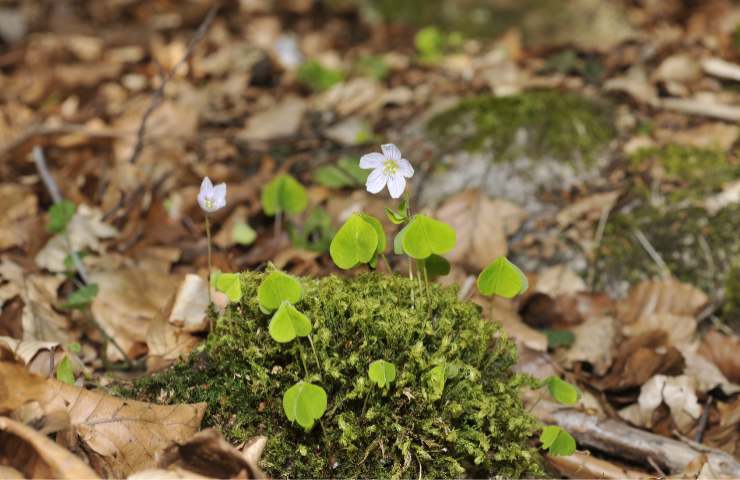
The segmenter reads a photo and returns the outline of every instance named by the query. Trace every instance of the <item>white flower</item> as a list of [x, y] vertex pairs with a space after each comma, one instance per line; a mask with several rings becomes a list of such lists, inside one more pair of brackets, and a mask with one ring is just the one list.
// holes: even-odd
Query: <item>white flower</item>
[[202, 181], [197, 199], [198, 203], [203, 210], [208, 213], [213, 213], [226, 205], [226, 194], [227, 190], [225, 182], [214, 186], [209, 178], [205, 177]]
[[406, 178], [411, 178], [415, 172], [409, 161], [403, 158], [399, 149], [393, 144], [385, 144], [381, 146], [382, 154], [375, 152], [363, 155], [360, 160], [360, 167], [364, 169], [374, 169], [367, 178], [366, 187], [367, 191], [374, 194], [379, 192], [387, 185], [392, 198], [399, 198], [404, 191], [406, 183]]

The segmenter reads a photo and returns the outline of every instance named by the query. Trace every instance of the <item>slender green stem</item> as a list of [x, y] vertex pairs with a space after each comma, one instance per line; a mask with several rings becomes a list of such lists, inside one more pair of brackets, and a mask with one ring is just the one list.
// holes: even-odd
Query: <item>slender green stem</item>
[[282, 211], [278, 211], [276, 214], [274, 226], [274, 236], [275, 238], [279, 238], [282, 232]]
[[409, 279], [411, 282], [411, 294], [412, 304], [415, 305], [415, 293], [413, 285], [413, 276], [412, 263], [412, 259], [409, 257], [408, 261]]
[[316, 362], [320, 372], [323, 373], [323, 369], [319, 360], [311, 335], [308, 335], [307, 337], [311, 346]]
[[[208, 278], [207, 276], [208, 283], [207, 287], [208, 297], [208, 301], [209, 307], [212, 303], [211, 292], [211, 286], [212, 264], [212, 248], [211, 233], [209, 216], [206, 212], [205, 218], [205, 222], [207, 239], [207, 248], [208, 270]], [[209, 319], [209, 332], [213, 332], [213, 324], [212, 319], [210, 315], [208, 315]]]
[[383, 261], [389, 273], [392, 273], [392, 269], [385, 254], [381, 254], [381, 258]]
[[302, 364], [305, 372], [306, 378], [307, 380], [310, 376], [304, 356], [304, 351], [303, 347], [300, 342], [298, 342], [299, 352], [299, 356], [301, 359]]
[[426, 262], [422, 260], [418, 262], [420, 262], [420, 267], [422, 270], [424, 283], [426, 292], [427, 304], [428, 313], [431, 314], [431, 301], [428, 272]]

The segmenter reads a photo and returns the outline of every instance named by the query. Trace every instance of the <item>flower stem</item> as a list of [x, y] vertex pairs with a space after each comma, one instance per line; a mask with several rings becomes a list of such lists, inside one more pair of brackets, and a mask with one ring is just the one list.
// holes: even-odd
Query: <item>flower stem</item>
[[323, 374], [323, 369], [320, 363], [311, 335], [308, 335], [307, 337], [311, 346], [317, 365], [321, 373], [322, 372]]
[[304, 351], [303, 347], [300, 342], [298, 342], [299, 352], [299, 356], [301, 359], [302, 364], [305, 372], [306, 377], [307, 381], [310, 376], [304, 356]]
[[389, 273], [392, 273], [392, 269], [385, 254], [384, 253], [380, 255]]
[[412, 304], [415, 305], [415, 293], [413, 283], [413, 277], [412, 262], [410, 257], [409, 256], [408, 265], [409, 275], [409, 279], [411, 282], [411, 294]]
[[[207, 281], [208, 302], [209, 306], [212, 302], [211, 293], [211, 283], [212, 261], [212, 249], [211, 240], [210, 221], [207, 213], [205, 216], [205, 223], [207, 239], [207, 243], [208, 275]], [[212, 319], [209, 315], [209, 332], [213, 331]]]
[[274, 226], [274, 237], [278, 239], [282, 232], [282, 211], [278, 211], [276, 214]]

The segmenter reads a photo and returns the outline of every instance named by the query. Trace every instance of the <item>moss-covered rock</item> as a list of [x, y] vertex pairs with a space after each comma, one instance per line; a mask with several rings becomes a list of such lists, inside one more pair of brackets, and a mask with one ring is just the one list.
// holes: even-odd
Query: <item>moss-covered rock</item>
[[[305, 295], [296, 306], [312, 320], [315, 356], [305, 338], [278, 345], [266, 330], [270, 317], [261, 313], [255, 296], [262, 274], [245, 272], [242, 277], [243, 301], [228, 308], [201, 352], [168, 371], [139, 381], [130, 394], [140, 397], [175, 402], [208, 401], [205, 423], [219, 427], [230, 441], [238, 442], [260, 434], [269, 436], [262, 466], [274, 477], [432, 477], [515, 477], [540, 473], [535, 453], [527, 441], [538, 424], [524, 410], [517, 392], [531, 380], [512, 371], [516, 356], [514, 344], [502, 337], [500, 327], [483, 319], [476, 304], [458, 301], [455, 290], [433, 286], [430, 296], [420, 293], [418, 284], [402, 277], [367, 274], [348, 281], [334, 277], [301, 280]], [[305, 378], [304, 361], [310, 373], [309, 380], [325, 388], [329, 398], [327, 411], [316, 428], [307, 433], [286, 419], [281, 403], [284, 390]], [[385, 392], [368, 381], [368, 365], [379, 358], [396, 364], [397, 378]], [[442, 365], [447, 376], [440, 396], [429, 371]]]
[[710, 294], [723, 288], [728, 270], [734, 259], [740, 258], [740, 243], [737, 238], [740, 227], [740, 205], [732, 202], [716, 211], [707, 211], [707, 200], [721, 192], [723, 187], [740, 176], [740, 164], [732, 157], [718, 151], [673, 145], [641, 151], [631, 157], [626, 179], [629, 185], [619, 208], [610, 215], [599, 250], [597, 264], [599, 286], [616, 287], [615, 282], [635, 282], [661, 273], [659, 266], [638, 237], [643, 234], [646, 241], [660, 256], [674, 277], [699, 287]]
[[485, 95], [464, 99], [456, 106], [433, 117], [427, 125], [432, 136], [444, 145], [459, 145], [470, 151], [490, 151], [495, 161], [507, 161], [522, 155], [539, 157], [546, 156], [564, 159], [581, 159], [589, 163], [596, 152], [614, 137], [613, 115], [609, 106], [586, 98], [577, 94], [552, 90], [526, 92], [519, 95], [503, 97]]

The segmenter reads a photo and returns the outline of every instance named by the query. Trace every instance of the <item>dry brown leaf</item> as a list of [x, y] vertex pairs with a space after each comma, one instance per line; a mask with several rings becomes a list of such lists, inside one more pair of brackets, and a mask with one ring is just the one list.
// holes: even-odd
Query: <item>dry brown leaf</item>
[[86, 479], [99, 478], [92, 469], [72, 453], [58, 445], [45, 435], [25, 425], [6, 417], [0, 417], [0, 477], [9, 478], [3, 468], [13, 468], [22, 474], [24, 478]]
[[502, 298], [492, 298], [492, 299], [476, 297], [475, 301], [483, 306], [485, 314], [495, 321], [500, 322], [505, 332], [527, 347], [536, 351], [543, 352], [547, 350], [547, 337], [542, 333], [524, 324], [510, 301]]
[[653, 426], [653, 413], [663, 403], [669, 407], [673, 421], [679, 431], [686, 433], [690, 432], [700, 417], [703, 410], [698, 401], [695, 382], [691, 377], [684, 375], [669, 377], [662, 375], [655, 375], [642, 385], [640, 394], [638, 398], [638, 402], [623, 409], [619, 412], [621, 417], [638, 426], [649, 428]]
[[33, 340], [20, 341], [10, 337], [0, 336], [0, 344], [4, 344], [22, 360], [30, 372], [45, 377], [49, 377], [53, 372], [56, 365], [61, 361], [65, 354], [63, 349], [58, 342], [45, 342]]
[[740, 133], [740, 128], [736, 125], [720, 122], [708, 122], [686, 130], [681, 130], [677, 131], [669, 128], [656, 130], [655, 134], [661, 142], [670, 143], [676, 143], [701, 148], [720, 149], [727, 152], [737, 140]]
[[649, 477], [648, 473], [626, 468], [593, 456], [587, 453], [578, 452], [567, 456], [557, 456], [546, 454], [545, 457], [548, 463], [566, 478], [583, 479], [621, 479], [630, 478], [641, 479]]
[[711, 330], [705, 336], [699, 348], [698, 353], [715, 363], [722, 373], [731, 381], [735, 383], [740, 383], [740, 337], [724, 335], [715, 330]]
[[177, 291], [172, 309], [168, 319], [169, 323], [178, 328], [186, 332], [196, 332], [208, 330], [209, 325], [208, 320], [206, 316], [209, 298], [208, 297], [208, 286], [206, 281], [198, 275], [191, 274], [187, 274], [180, 285]]
[[740, 181], [733, 181], [723, 186], [723, 191], [708, 197], [704, 200], [704, 207], [710, 215], [714, 215], [722, 209], [728, 206], [735, 204], [740, 203]]
[[580, 221], [586, 221], [590, 223], [597, 221], [602, 215], [604, 210], [611, 211], [620, 193], [615, 191], [613, 192], [598, 193], [580, 199], [564, 208], [557, 214], [556, 219], [559, 226], [563, 229]]
[[437, 219], [451, 225], [457, 233], [457, 242], [454, 249], [446, 256], [451, 263], [461, 263], [479, 271], [483, 269], [494, 259], [507, 253], [507, 236], [515, 232], [526, 217], [526, 213], [522, 209], [510, 202], [502, 199], [491, 199], [476, 189], [463, 191], [449, 198], [437, 211]]
[[7, 415], [28, 402], [42, 397], [45, 390], [45, 383], [43, 378], [39, 376], [31, 374], [22, 364], [11, 361], [0, 361], [0, 415]]
[[216, 429], [210, 428], [199, 432], [184, 442], [176, 442], [168, 446], [161, 454], [157, 464], [160, 468], [184, 470], [211, 478], [261, 479], [266, 477], [258, 465], [259, 458], [266, 443], [266, 437], [256, 437], [250, 441], [244, 453], [238, 450], [224, 439], [222, 435]]
[[685, 317], [695, 317], [707, 304], [709, 300], [705, 293], [693, 286], [679, 281], [673, 278], [662, 278], [664, 279], [646, 280], [633, 287], [626, 298], [618, 303], [617, 310], [617, 319], [625, 325], [635, 323], [641, 318], [656, 314], [670, 314]]
[[26, 243], [29, 239], [28, 220], [35, 216], [37, 212], [37, 198], [31, 189], [25, 186], [13, 183], [2, 183], [0, 186], [0, 205], [5, 206], [0, 213], [0, 251], [16, 246], [20, 246]]
[[692, 316], [682, 316], [663, 312], [640, 316], [635, 323], [628, 324], [623, 327], [622, 332], [627, 336], [633, 336], [649, 332], [653, 330], [661, 330], [667, 333], [669, 338], [669, 344], [679, 347], [690, 344], [695, 338], [697, 323], [696, 318]]
[[571, 365], [576, 362], [587, 362], [592, 365], [596, 374], [601, 376], [606, 373], [612, 362], [617, 334], [616, 322], [609, 316], [590, 318], [574, 329], [575, 341], [565, 356], [566, 365]]
[[87, 390], [48, 379], [42, 404], [46, 410], [66, 410], [69, 414], [72, 431], [87, 455], [93, 468], [104, 477], [122, 478], [133, 472], [153, 467], [156, 463], [156, 454], [172, 442], [181, 442], [192, 437], [199, 428], [206, 407], [206, 403], [171, 405], [157, 405], [114, 397], [101, 392]]
[[295, 135], [300, 127], [302, 120], [307, 108], [306, 101], [297, 96], [291, 95], [282, 100], [266, 111], [258, 112], [247, 119], [244, 129], [238, 135], [239, 138], [249, 141], [267, 141], [279, 138], [288, 137]]
[[165, 315], [156, 315], [149, 325], [146, 335], [146, 342], [148, 350], [147, 363], [147, 371], [152, 372], [164, 369], [178, 360], [185, 357], [200, 343], [200, 339], [187, 332], [173, 325], [165, 319]]
[[731, 395], [740, 391], [740, 385], [732, 382], [725, 377], [716, 364], [697, 352], [699, 345], [695, 343], [681, 348], [681, 354], [685, 360], [686, 365], [684, 373], [694, 379], [697, 385], [697, 389], [703, 393], [718, 387], [727, 395]]

